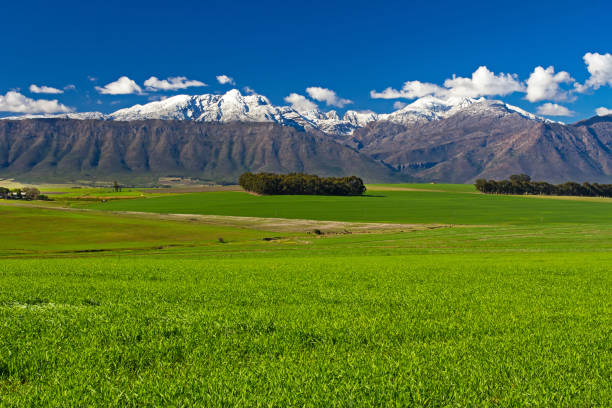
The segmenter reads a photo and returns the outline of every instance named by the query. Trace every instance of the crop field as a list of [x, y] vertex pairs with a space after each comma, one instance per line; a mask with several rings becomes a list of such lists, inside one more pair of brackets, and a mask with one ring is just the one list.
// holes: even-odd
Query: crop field
[[169, 195], [130, 200], [118, 200], [102, 203], [86, 204], [88, 208], [117, 211], [139, 211], [159, 213], [210, 214], [236, 216], [267, 217], [362, 222], [430, 223], [485, 225], [499, 224], [602, 223], [610, 220], [611, 199], [584, 202], [576, 200], [546, 200], [529, 197], [476, 194], [470, 191], [389, 191], [384, 187], [369, 186], [368, 195], [361, 197], [303, 196], [257, 196], [240, 192], [222, 192]]
[[370, 185], [367, 197], [255, 196], [235, 191], [158, 194], [145, 191], [136, 198], [86, 201], [68, 196], [50, 203], [0, 203], [0, 406], [318, 406], [507, 406], [609, 406], [612, 394], [612, 201], [588, 201], [480, 195], [470, 186], [436, 185]]

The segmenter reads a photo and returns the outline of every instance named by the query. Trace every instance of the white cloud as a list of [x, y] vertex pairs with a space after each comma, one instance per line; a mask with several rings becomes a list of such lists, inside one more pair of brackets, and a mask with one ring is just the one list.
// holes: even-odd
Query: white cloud
[[69, 84], [64, 87], [64, 90], [75, 90], [76, 88], [77, 87], [73, 84]]
[[117, 80], [113, 82], [107, 84], [103, 87], [96, 86], [95, 88], [99, 93], [104, 94], [114, 95], [135, 94], [142, 94], [142, 90], [138, 84], [134, 81], [126, 76], [122, 76]]
[[316, 104], [304, 96], [296, 93], [292, 93], [283, 99], [290, 104], [292, 108], [299, 112], [311, 111], [317, 109], [318, 107]]
[[537, 108], [537, 113], [541, 115], [552, 116], [572, 116], [576, 113], [566, 107], [553, 103], [548, 102], [542, 105]]
[[402, 90], [398, 90], [391, 87], [389, 87], [380, 92], [373, 90], [370, 91], [370, 97], [374, 99], [391, 99], [406, 98], [411, 99], [411, 97], [403, 94]]
[[591, 76], [587, 80], [584, 85], [576, 84], [576, 89], [580, 92], [584, 92], [590, 89], [598, 89], [602, 86], [608, 85], [612, 87], [612, 54], [608, 53], [604, 54], [594, 53], [586, 53], [583, 57], [583, 59]]
[[533, 71], [527, 81], [527, 92], [526, 99], [531, 102], [536, 102], [544, 100], [562, 101], [570, 99], [568, 92], [560, 88], [559, 84], [566, 83], [570, 83], [574, 82], [569, 73], [562, 71], [555, 74], [554, 66], [550, 66], [545, 69], [539, 65]]
[[612, 109], [607, 108], [603, 107], [600, 107], [596, 109], [596, 113], [599, 117], [600, 116], [612, 115]]
[[411, 99], [419, 98], [425, 96], [431, 95], [440, 96], [445, 96], [448, 92], [448, 90], [435, 84], [417, 81], [406, 81], [401, 90], [397, 90], [390, 87], [387, 88], [381, 92], [377, 92], [374, 90], [370, 91], [370, 96], [375, 99], [396, 99], [400, 98]]
[[4, 95], [0, 95], [0, 112], [33, 113], [47, 113], [72, 112], [72, 109], [58, 102], [58, 100], [47, 100], [43, 99], [35, 100], [27, 97], [15, 91], [9, 91]]
[[446, 98], [451, 96], [476, 98], [482, 96], [507, 95], [514, 92], [523, 92], [525, 89], [524, 85], [519, 81], [516, 74], [506, 74], [504, 73], [496, 74], [488, 70], [487, 66], [482, 66], [473, 72], [471, 78], [452, 76], [454, 77], [445, 80], [443, 88], [436, 84], [417, 81], [411, 81], [405, 82], [401, 90], [397, 90], [392, 88], [388, 88], [381, 92], [377, 92], [373, 90], [370, 93], [371, 97], [377, 99], [395, 99], [400, 98], [413, 99], [431, 95], [442, 98]]
[[408, 105], [407, 104], [403, 102], [399, 101], [395, 101], [397, 102], [394, 102], [393, 107], [395, 110], [398, 110], [403, 108]]
[[348, 104], [354, 103], [351, 100], [338, 97], [335, 91], [326, 88], [318, 87], [310, 87], [305, 90], [311, 98], [318, 101], [323, 102], [330, 106], [333, 106], [341, 108]]
[[226, 75], [219, 75], [215, 77], [220, 84], [226, 84], [235, 85], [235, 83], [234, 79]]
[[457, 77], [453, 74], [453, 78], [445, 80], [444, 86], [449, 89], [450, 96], [469, 97], [492, 96], [497, 95], [504, 96], [516, 92], [524, 91], [524, 86], [518, 79], [517, 74], [509, 74], [501, 73], [497, 75], [489, 70], [486, 66], [482, 66], [472, 73], [472, 78]]
[[38, 86], [34, 84], [31, 84], [29, 88], [30, 93], [43, 94], [61, 94], [65, 91], [59, 89], [47, 86], [41, 85], [43, 86]]
[[203, 87], [208, 85], [200, 81], [194, 80], [188, 80], [185, 76], [174, 77], [170, 77], [167, 79], [161, 80], [154, 76], [152, 76], [143, 83], [147, 87], [146, 89], [150, 91], [169, 91], [174, 90], [185, 89], [191, 87]]
[[92, 82], [96, 82], [98, 79], [97, 77], [91, 76], [86, 77], [88, 78], [88, 80]]

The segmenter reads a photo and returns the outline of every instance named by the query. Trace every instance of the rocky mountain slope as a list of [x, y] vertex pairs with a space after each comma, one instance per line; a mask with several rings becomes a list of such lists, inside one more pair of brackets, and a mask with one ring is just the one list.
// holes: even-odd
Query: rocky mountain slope
[[396, 174], [385, 165], [333, 140], [324, 134], [303, 132], [291, 127], [268, 123], [206, 123], [187, 121], [146, 120], [142, 121], [114, 121], [59, 119], [28, 119], [19, 121], [0, 120], [0, 177], [18, 177], [22, 179], [54, 181], [83, 180], [107, 180], [115, 178], [120, 180], [154, 182], [158, 177], [179, 176], [218, 181], [234, 181], [245, 171], [293, 172], [298, 171], [330, 176], [359, 175], [370, 181], [390, 181], [396, 179]]
[[107, 177], [113, 175], [148, 177], [177, 175], [232, 182], [243, 171], [305, 171], [325, 175], [356, 174], [370, 181], [411, 180], [466, 183], [479, 178], [506, 178], [513, 173], [528, 173], [532, 178], [555, 182], [568, 181], [612, 182], [612, 116], [594, 118], [571, 125], [549, 121], [499, 101], [465, 98], [440, 99], [425, 97], [389, 114], [349, 111], [341, 118], [335, 111], [324, 112], [317, 110], [299, 112], [292, 108], [272, 105], [267, 98], [259, 95], [243, 95], [235, 89], [223, 95], [176, 96], [165, 100], [135, 106], [106, 115], [94, 112], [57, 115], [60, 119], [42, 119], [0, 120], [0, 177], [8, 175], [66, 178]]
[[359, 151], [391, 166], [399, 173], [427, 181], [470, 182], [478, 178], [505, 178], [514, 173], [527, 173], [534, 179], [558, 182], [570, 180], [612, 182], [612, 116], [595, 118], [572, 125], [535, 121], [514, 113], [500, 116], [485, 112], [478, 114], [469, 110], [462, 110], [442, 120], [404, 125], [388, 122], [376, 122], [354, 132], [346, 141]]

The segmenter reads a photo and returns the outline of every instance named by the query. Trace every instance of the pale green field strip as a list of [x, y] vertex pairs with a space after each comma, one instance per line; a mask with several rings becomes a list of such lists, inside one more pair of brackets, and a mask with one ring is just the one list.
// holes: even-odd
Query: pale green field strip
[[[71, 256], [86, 255], [100, 251], [111, 253], [119, 251], [153, 251], [163, 253], [182, 251], [194, 256], [205, 253], [238, 256], [245, 253], [306, 252], [332, 253], [338, 249], [355, 252], [384, 250], [390, 253], [419, 252], [510, 251], [525, 252], [548, 251], [609, 251], [612, 247], [612, 224], [562, 224], [487, 226], [377, 224], [302, 220], [296, 219], [264, 219], [249, 217], [156, 214], [148, 213], [122, 213], [73, 209], [46, 209], [24, 206], [0, 205], [0, 256], [56, 255], [67, 254]], [[313, 234], [317, 228], [325, 235]]]

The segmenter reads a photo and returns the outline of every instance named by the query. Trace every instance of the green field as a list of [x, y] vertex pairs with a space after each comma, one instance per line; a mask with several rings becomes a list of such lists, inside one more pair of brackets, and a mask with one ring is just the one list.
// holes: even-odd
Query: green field
[[377, 190], [371, 186], [366, 196], [359, 197], [303, 196], [257, 196], [241, 192], [219, 192], [161, 196], [130, 200], [118, 200], [86, 205], [87, 208], [117, 211], [139, 211], [160, 213], [205, 214], [301, 219], [407, 223], [430, 223], [486, 225], [495, 224], [604, 223], [610, 221], [612, 200], [596, 202], [529, 198], [525, 197], [476, 194], [461, 192], [393, 191]]
[[[91, 203], [69, 197], [50, 203], [0, 203], [0, 406], [458, 406], [610, 406], [612, 392], [612, 202], [480, 195], [469, 186], [437, 185], [370, 186], [367, 197], [259, 197], [236, 191], [156, 195]], [[366, 230], [352, 222], [403, 223], [395, 229], [370, 224]], [[268, 222], [221, 216], [276, 217], [288, 219]], [[339, 225], [323, 222], [301, 223], [300, 219], [345, 221]], [[222, 217], [170, 216], [162, 214], [214, 214]]]

